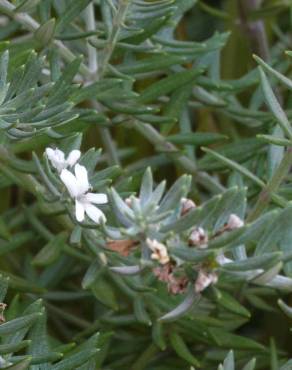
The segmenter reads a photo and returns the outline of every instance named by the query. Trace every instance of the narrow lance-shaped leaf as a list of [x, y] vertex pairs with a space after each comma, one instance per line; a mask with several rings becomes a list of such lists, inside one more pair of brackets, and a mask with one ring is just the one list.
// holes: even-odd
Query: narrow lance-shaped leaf
[[163, 321], [170, 321], [175, 320], [186, 314], [193, 306], [194, 305], [200, 301], [201, 296], [195, 293], [195, 291], [191, 289], [182, 302], [182, 303], [173, 310], [163, 316], [158, 320]]
[[277, 121], [282, 128], [284, 132], [285, 132], [289, 139], [292, 139], [292, 131], [290, 123], [285, 113], [279, 103], [272, 89], [264, 72], [261, 67], [259, 67], [259, 71], [261, 80], [261, 83], [266, 102], [274, 116]]

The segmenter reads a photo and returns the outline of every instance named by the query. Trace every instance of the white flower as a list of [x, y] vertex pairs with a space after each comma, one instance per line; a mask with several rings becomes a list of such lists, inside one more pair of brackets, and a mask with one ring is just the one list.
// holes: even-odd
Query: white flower
[[96, 223], [100, 223], [102, 221], [106, 221], [106, 218], [102, 211], [93, 204], [103, 204], [107, 203], [108, 199], [106, 194], [97, 194], [89, 192], [90, 188], [87, 171], [85, 167], [78, 164], [76, 164], [74, 168], [75, 175], [66, 169], [63, 169], [60, 176], [62, 181], [65, 185], [70, 195], [75, 201], [75, 213], [77, 221], [82, 222], [85, 217], [85, 212], [89, 218]]
[[164, 244], [160, 243], [156, 240], [152, 240], [148, 238], [147, 237], [146, 242], [147, 244], [153, 253], [151, 254], [151, 258], [154, 260], [156, 260], [162, 264], [165, 264], [169, 262], [170, 260], [166, 246]]
[[50, 160], [53, 167], [56, 168], [59, 173], [64, 169], [68, 167], [73, 167], [79, 159], [82, 153], [78, 150], [73, 150], [71, 151], [66, 160], [64, 152], [58, 149], [46, 148], [46, 154], [49, 160]]
[[208, 238], [208, 236], [204, 229], [200, 227], [193, 229], [189, 237], [188, 242], [190, 246], [196, 246], [202, 249], [207, 248]]

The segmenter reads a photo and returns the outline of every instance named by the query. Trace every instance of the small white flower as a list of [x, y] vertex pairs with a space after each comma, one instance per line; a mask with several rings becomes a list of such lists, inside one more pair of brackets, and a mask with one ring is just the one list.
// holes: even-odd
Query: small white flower
[[195, 292], [198, 293], [202, 292], [204, 290], [209, 286], [212, 284], [216, 284], [218, 280], [218, 275], [214, 272], [210, 272], [203, 270], [205, 269], [200, 269], [202, 270], [199, 270], [198, 276], [195, 283]]
[[153, 260], [157, 260], [159, 263], [164, 264], [168, 263], [170, 260], [166, 246], [164, 244], [160, 243], [156, 240], [152, 240], [148, 238], [147, 237], [146, 243], [153, 253], [152, 252], [151, 257]]
[[231, 230], [233, 230], [244, 226], [244, 222], [235, 214], [231, 214], [229, 217], [228, 221], [226, 225], [226, 229]]
[[75, 201], [75, 212], [76, 218], [78, 222], [82, 222], [85, 217], [85, 212], [89, 218], [96, 223], [100, 223], [102, 221], [106, 222], [106, 218], [102, 211], [93, 204], [103, 204], [107, 203], [108, 199], [106, 194], [97, 194], [89, 192], [90, 188], [87, 171], [85, 167], [78, 164], [76, 164], [74, 168], [75, 175], [66, 169], [62, 170], [60, 177], [62, 181], [65, 185], [70, 195]]
[[64, 152], [58, 149], [46, 148], [46, 154], [49, 160], [50, 160], [53, 167], [56, 168], [59, 173], [64, 169], [68, 167], [73, 167], [79, 159], [82, 153], [78, 150], [72, 150], [69, 154], [67, 158], [65, 158], [65, 156]]
[[200, 227], [193, 229], [189, 237], [188, 242], [190, 246], [196, 246], [202, 249], [207, 248], [208, 240], [208, 236], [204, 229]]

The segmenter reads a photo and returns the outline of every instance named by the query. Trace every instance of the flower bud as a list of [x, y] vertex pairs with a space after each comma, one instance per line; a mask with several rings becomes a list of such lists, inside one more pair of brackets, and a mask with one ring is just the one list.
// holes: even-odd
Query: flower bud
[[164, 244], [160, 243], [156, 240], [152, 240], [148, 238], [147, 238], [146, 242], [148, 246], [152, 251], [151, 257], [153, 260], [157, 260], [159, 263], [164, 264], [168, 263], [170, 260], [166, 246]]
[[126, 198], [124, 201], [128, 207], [132, 208], [133, 204], [133, 199], [138, 200], [139, 200], [139, 198], [134, 196], [134, 195], [131, 196]]
[[198, 293], [199, 293], [206, 289], [206, 288], [212, 284], [216, 284], [218, 280], [218, 275], [214, 272], [208, 272], [203, 269], [199, 270], [198, 276], [195, 283], [195, 292]]
[[226, 225], [226, 229], [231, 230], [233, 230], [241, 227], [244, 226], [244, 222], [235, 214], [231, 214], [229, 217], [228, 221]]
[[186, 198], [182, 198], [181, 201], [181, 216], [183, 216], [185, 215], [193, 209], [196, 208], [196, 204], [190, 199]]
[[34, 36], [35, 38], [42, 47], [47, 47], [49, 43], [53, 40], [55, 31], [56, 20], [53, 18], [52, 18], [40, 26], [36, 31]]
[[208, 240], [208, 236], [203, 228], [199, 227], [194, 229], [193, 229], [190, 235], [188, 240], [188, 244], [191, 246], [196, 246], [202, 249], [207, 248]]
[[124, 200], [127, 206], [131, 208], [132, 205], [132, 201], [131, 197], [129, 197]]

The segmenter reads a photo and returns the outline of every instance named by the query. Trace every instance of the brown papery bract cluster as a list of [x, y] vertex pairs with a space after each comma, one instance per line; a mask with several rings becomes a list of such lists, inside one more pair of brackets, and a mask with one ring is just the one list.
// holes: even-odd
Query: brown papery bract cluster
[[118, 253], [122, 256], [127, 257], [135, 248], [139, 243], [140, 242], [136, 241], [128, 239], [129, 240], [109, 240], [106, 245], [107, 245], [107, 248], [113, 251]]
[[6, 321], [5, 317], [4, 316], [4, 312], [7, 306], [8, 305], [4, 303], [0, 303], [0, 323], [2, 323]]
[[153, 271], [154, 275], [161, 281], [167, 283], [167, 288], [169, 293], [174, 294], [181, 294], [185, 292], [189, 281], [187, 277], [185, 276], [176, 276], [175, 271], [175, 266], [171, 263], [169, 263], [163, 266], [154, 268]]

